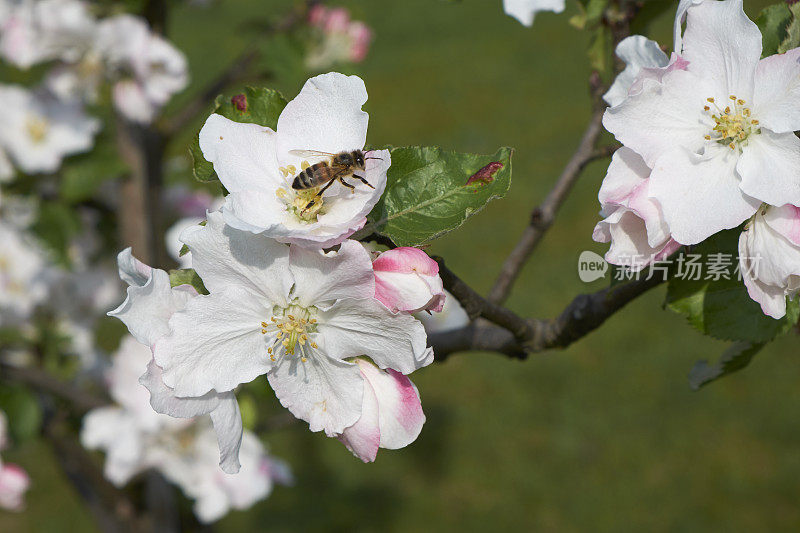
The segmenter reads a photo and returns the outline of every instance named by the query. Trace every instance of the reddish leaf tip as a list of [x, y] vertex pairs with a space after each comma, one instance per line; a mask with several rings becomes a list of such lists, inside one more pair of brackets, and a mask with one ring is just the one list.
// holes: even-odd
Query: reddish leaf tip
[[468, 179], [466, 185], [477, 183], [483, 185], [490, 183], [494, 180], [494, 176], [504, 165], [499, 162], [491, 162], [480, 169]]

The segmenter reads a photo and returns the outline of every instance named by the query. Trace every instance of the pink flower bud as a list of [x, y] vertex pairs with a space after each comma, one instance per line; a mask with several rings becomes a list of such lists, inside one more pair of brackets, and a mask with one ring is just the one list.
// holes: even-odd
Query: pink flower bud
[[376, 298], [393, 312], [405, 311], [414, 312], [425, 310], [439, 312], [444, 307], [445, 296], [442, 281], [440, 277], [438, 264], [423, 251], [412, 247], [400, 247], [383, 253], [372, 262], [376, 283]]
[[371, 29], [361, 21], [357, 21], [350, 24], [348, 32], [352, 40], [352, 47], [349, 54], [349, 58], [351, 62], [356, 63], [363, 61], [367, 55], [373, 36]]
[[325, 25], [325, 31], [332, 33], [341, 33], [346, 31], [350, 21], [350, 16], [348, 10], [344, 8], [334, 8], [329, 11]]
[[29, 477], [23, 469], [13, 464], [2, 464], [0, 467], [0, 508], [16, 511], [22, 510], [24, 506], [24, 494], [28, 490], [30, 483]]
[[317, 27], [322, 27], [327, 16], [327, 9], [324, 5], [318, 4], [313, 6], [309, 12], [308, 17], [309, 25]]

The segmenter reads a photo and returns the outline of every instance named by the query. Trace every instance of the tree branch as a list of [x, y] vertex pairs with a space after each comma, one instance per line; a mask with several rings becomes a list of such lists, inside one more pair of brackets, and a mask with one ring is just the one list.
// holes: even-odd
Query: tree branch
[[18, 367], [0, 361], [0, 379], [21, 383], [29, 386], [36, 390], [66, 401], [73, 410], [83, 413], [95, 408], [109, 405], [109, 401], [102, 398], [96, 397], [77, 388], [68, 383], [58, 379], [48, 373], [33, 367]]
[[598, 104], [577, 148], [553, 188], [542, 203], [531, 214], [530, 221], [517, 244], [505, 261], [488, 297], [489, 301], [501, 304], [508, 296], [512, 287], [524, 265], [554, 221], [557, 212], [566, 199], [583, 170], [591, 161], [603, 156], [605, 152], [598, 152], [595, 147], [602, 130], [602, 119], [605, 107]]
[[[429, 342], [433, 346], [437, 361], [443, 361], [453, 353], [465, 351], [494, 351], [519, 359], [525, 359], [528, 354], [558, 348], [565, 348], [595, 330], [620, 309], [636, 298], [664, 282], [663, 277], [654, 275], [649, 279], [642, 279], [606, 288], [595, 293], [578, 295], [555, 319], [533, 319], [527, 320], [514, 316], [518, 320], [527, 323], [526, 333], [520, 337], [504, 327], [478, 325], [472, 324], [456, 330], [434, 333], [429, 336]], [[472, 295], [467, 293], [466, 302], [471, 302]], [[486, 313], [481, 312], [481, 316], [493, 321]], [[474, 310], [478, 304], [472, 303]]]

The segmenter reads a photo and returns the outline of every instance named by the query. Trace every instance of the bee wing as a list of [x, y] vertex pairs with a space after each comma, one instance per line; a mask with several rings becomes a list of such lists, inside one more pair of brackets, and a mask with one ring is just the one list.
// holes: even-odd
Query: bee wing
[[289, 154], [294, 156], [303, 158], [304, 157], [317, 157], [324, 156], [328, 157], [335, 156], [336, 154], [318, 151], [312, 150], [290, 150]]

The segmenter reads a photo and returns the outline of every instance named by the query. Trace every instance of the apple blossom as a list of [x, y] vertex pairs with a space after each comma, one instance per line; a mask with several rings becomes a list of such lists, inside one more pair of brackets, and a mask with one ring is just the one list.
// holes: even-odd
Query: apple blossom
[[535, 14], [540, 11], [551, 11], [556, 13], [560, 13], [564, 10], [565, 4], [565, 0], [503, 0], [503, 6], [505, 13], [515, 18], [521, 23], [526, 26], [531, 26], [534, 20]]
[[105, 472], [107, 478], [119, 486], [124, 485], [136, 474], [150, 468], [160, 471], [166, 478], [180, 487], [188, 497], [196, 500], [194, 511], [200, 520], [207, 523], [218, 520], [232, 508], [245, 509], [269, 495], [273, 484], [272, 461], [256, 437], [248, 432], [244, 434], [240, 454], [242, 469], [237, 476], [221, 473], [217, 467], [218, 450], [215, 432], [206, 419], [191, 420], [175, 418], [154, 412], [148, 402], [148, 392], [137, 380], [151, 361], [151, 351], [132, 337], [127, 337], [123, 341], [107, 374], [109, 390], [117, 406], [98, 408], [87, 414], [81, 436], [82, 441], [87, 448], [104, 449], [107, 454]]
[[99, 120], [87, 116], [79, 103], [62, 101], [44, 93], [30, 91], [18, 86], [0, 85], [0, 147], [5, 149], [17, 167], [29, 174], [55, 172], [60, 167], [62, 160], [65, 156], [86, 151], [92, 147], [94, 136], [100, 128]]
[[392, 449], [400, 449], [415, 441], [420, 432], [425, 421], [418, 390], [408, 377], [391, 369], [382, 370], [367, 360], [357, 357], [354, 362], [357, 364], [364, 382], [361, 416], [356, 423], [345, 429], [339, 438], [354, 455], [365, 462], [374, 462], [379, 448]]
[[633, 270], [638, 271], [652, 262], [664, 259], [680, 247], [671, 237], [669, 228], [664, 219], [662, 211], [658, 203], [648, 196], [650, 183], [650, 170], [640, 156], [628, 148], [622, 147], [615, 152], [599, 193], [599, 198], [602, 208], [602, 214], [605, 218], [596, 225], [592, 239], [598, 242], [611, 242], [611, 247], [604, 257], [609, 263], [628, 267]]
[[195, 226], [185, 230], [182, 239], [192, 252], [193, 266], [210, 293], [192, 298], [169, 319], [169, 334], [155, 342], [155, 363], [163, 370], [162, 381], [177, 397], [187, 401], [213, 391], [225, 392], [265, 374], [282, 405], [297, 417], [308, 422], [311, 431], [324, 431], [329, 436], [339, 436], [360, 419], [366, 382], [353, 357], [368, 357], [381, 368], [408, 374], [433, 360], [422, 325], [409, 314], [393, 314], [375, 299], [375, 282], [369, 255], [359, 242], [345, 241], [336, 253], [284, 245], [270, 238], [226, 226], [220, 213], [209, 213], [206, 226]]
[[44, 252], [38, 247], [26, 233], [4, 220], [0, 219], [0, 290], [0, 326], [23, 323], [31, 314], [36, 306], [47, 297], [49, 276]]
[[681, 57], [688, 62], [685, 69], [675, 69], [664, 74], [661, 81], [643, 79], [641, 91], [606, 111], [603, 123], [623, 144], [640, 154], [652, 171], [648, 194], [658, 201], [675, 240], [684, 244], [694, 244], [723, 229], [735, 227], [754, 214], [762, 201], [772, 205], [800, 204], [800, 141], [792, 132], [800, 127], [800, 48], [760, 60], [762, 38], [757, 26], [743, 13], [741, 0], [705, 1], [686, 8], [687, 22], [682, 44]]
[[[166, 271], [152, 268], [135, 259], [129, 247], [118, 255], [119, 277], [129, 285], [127, 297], [123, 304], [108, 314], [121, 320], [139, 342], [153, 348], [157, 341], [169, 333], [170, 329], [168, 322], [174, 313], [184, 308], [189, 300], [196, 297], [197, 293], [192, 287], [184, 285], [172, 288]], [[234, 473], [241, 468], [238, 457], [243, 428], [237, 401], [232, 391], [217, 392], [213, 391], [190, 398], [177, 397], [174, 390], [162, 383], [161, 368], [152, 360], [141, 378], [141, 383], [150, 391], [152, 408], [157, 412], [179, 418], [191, 418], [209, 414], [219, 437], [220, 465], [225, 472]]]
[[261, 125], [235, 122], [217, 114], [211, 115], [200, 132], [199, 141], [204, 157], [211, 162], [222, 183], [230, 193], [222, 210], [226, 222], [234, 228], [263, 234], [282, 242], [322, 248], [330, 247], [343, 241], [366, 223], [366, 216], [379, 199], [386, 185], [386, 173], [390, 165], [389, 150], [367, 151], [366, 169], [363, 176], [373, 188], [363, 185], [351, 190], [336, 182], [311, 207], [307, 207], [317, 190], [296, 191], [291, 186], [294, 176], [306, 166], [323, 158], [308, 160], [290, 154], [295, 150], [310, 150], [333, 153], [363, 149], [366, 140], [368, 116], [361, 108], [368, 98], [363, 81], [356, 76], [329, 73], [309, 79], [298, 96], [286, 105], [278, 120], [277, 132]]
[[[23, 509], [24, 505], [24, 495], [30, 485], [30, 479], [27, 473], [23, 469], [16, 465], [8, 463], [4, 463], [0, 459], [0, 508], [13, 511], [19, 511]], [[6, 416], [4, 412], [0, 411], [0, 451], [4, 450], [8, 445], [8, 424]]]
[[69, 62], [77, 60], [92, 44], [95, 36], [96, 21], [89, 11], [88, 3], [78, 0], [22, 0], [7, 8], [7, 12], [0, 22], [0, 56], [16, 66], [27, 69], [37, 63], [57, 59], [65, 60]]
[[425, 310], [440, 312], [444, 305], [445, 297], [442, 281], [439, 275], [439, 265], [423, 251], [412, 247], [400, 247], [381, 253], [373, 262], [373, 269], [375, 276], [376, 298], [393, 312], [403, 311], [414, 312]]
[[357, 63], [362, 61], [366, 56], [373, 37], [370, 28], [361, 21], [351, 21], [349, 12], [344, 8], [329, 8], [318, 3], [312, 7], [309, 13], [309, 24], [321, 34], [319, 43], [312, 47], [306, 59], [306, 66], [312, 70], [322, 70], [342, 62], [348, 62]]
[[176, 93], [184, 89], [188, 82], [187, 62], [185, 56], [164, 38], [152, 32], [144, 19], [128, 15], [117, 15], [106, 19], [101, 22], [98, 30], [97, 49], [101, 51], [113, 78], [117, 79], [112, 91], [115, 107], [130, 121], [147, 123], [153, 120], [158, 111]]
[[764, 313], [776, 319], [786, 315], [786, 297], [794, 298], [800, 289], [800, 207], [789, 205], [777, 207], [763, 205], [741, 234], [739, 240], [739, 254], [740, 270], [746, 287], [751, 298], [760, 304]]

